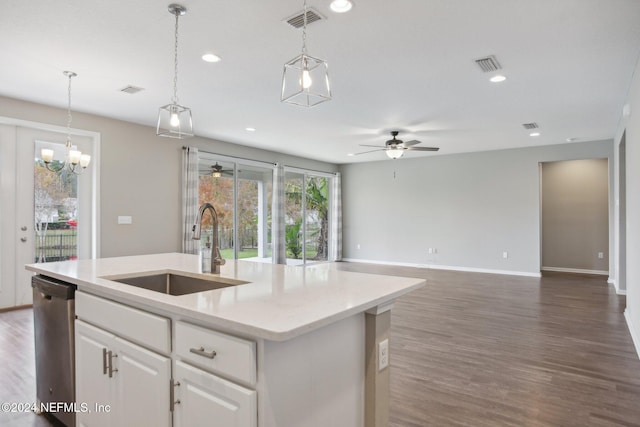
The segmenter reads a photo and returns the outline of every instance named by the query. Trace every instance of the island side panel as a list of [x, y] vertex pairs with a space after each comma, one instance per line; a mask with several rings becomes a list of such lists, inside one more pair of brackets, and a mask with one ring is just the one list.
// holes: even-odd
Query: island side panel
[[[366, 354], [365, 401], [365, 427], [387, 427], [389, 420], [390, 376], [390, 361], [389, 344], [391, 320], [391, 305], [384, 307], [377, 307], [365, 313], [366, 336], [365, 349]], [[380, 343], [386, 340], [387, 345], [386, 355], [387, 365], [381, 369], [380, 354]]]
[[359, 427], [364, 425], [365, 322], [363, 312], [322, 328], [284, 342], [262, 341], [259, 346], [258, 367], [258, 427], [324, 427], [328, 426]]

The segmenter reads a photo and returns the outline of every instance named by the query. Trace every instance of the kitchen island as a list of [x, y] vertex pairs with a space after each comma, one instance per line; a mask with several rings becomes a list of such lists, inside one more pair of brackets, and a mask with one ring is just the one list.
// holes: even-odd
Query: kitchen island
[[[387, 424], [388, 412], [390, 311], [395, 299], [426, 284], [422, 279], [374, 275], [341, 271], [332, 262], [304, 267], [266, 264], [247, 261], [231, 261], [222, 267], [219, 275], [202, 274], [200, 257], [193, 255], [173, 253], [27, 265], [28, 270], [76, 285], [76, 402], [98, 410], [77, 413], [78, 426], [98, 418], [109, 418], [109, 425], [132, 425], [177, 426], [208, 425], [276, 427], [317, 427], [329, 425], [349, 427], [380, 427]], [[215, 280], [218, 288], [180, 295], [173, 295], [136, 285], [139, 278], [170, 275], [199, 280]]]

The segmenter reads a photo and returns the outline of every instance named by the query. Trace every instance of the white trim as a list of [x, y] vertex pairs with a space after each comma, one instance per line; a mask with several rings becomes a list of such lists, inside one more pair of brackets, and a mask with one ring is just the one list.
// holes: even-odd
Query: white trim
[[627, 291], [625, 290], [621, 290], [617, 288], [616, 289], [616, 294], [619, 295], [625, 295], [625, 296], [627, 295]]
[[629, 313], [627, 308], [624, 313], [624, 314], [630, 334], [631, 334], [632, 340], [639, 358], [640, 360], [640, 337], [637, 333], [637, 331], [634, 327], [631, 321], [631, 317]]
[[540, 269], [543, 271], [561, 272], [572, 273], [588, 274], [601, 275], [609, 275], [608, 271], [597, 270], [579, 269], [570, 268], [554, 267], [544, 267], [544, 266]]
[[388, 265], [401, 266], [430, 269], [447, 270], [469, 272], [473, 272], [493, 274], [511, 275], [520, 276], [533, 277], [537, 278], [541, 277], [541, 273], [504, 270], [499, 270], [478, 268], [455, 266], [434, 265], [411, 263], [393, 262], [389, 261], [371, 260], [344, 258], [343, 261], [349, 262]]

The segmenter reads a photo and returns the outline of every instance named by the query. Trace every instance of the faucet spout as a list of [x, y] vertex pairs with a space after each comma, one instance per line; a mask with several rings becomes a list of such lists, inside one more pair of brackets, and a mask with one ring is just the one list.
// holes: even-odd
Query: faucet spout
[[205, 263], [203, 257], [203, 273], [211, 273], [220, 274], [220, 266], [225, 264], [226, 261], [221, 257], [218, 244], [218, 217], [214, 207], [209, 203], [204, 203], [199, 209], [192, 229], [193, 233], [192, 238], [194, 240], [200, 240], [201, 236], [201, 230], [203, 217], [206, 211], [210, 212], [213, 222], [213, 239], [211, 251], [212, 259], [210, 264]]

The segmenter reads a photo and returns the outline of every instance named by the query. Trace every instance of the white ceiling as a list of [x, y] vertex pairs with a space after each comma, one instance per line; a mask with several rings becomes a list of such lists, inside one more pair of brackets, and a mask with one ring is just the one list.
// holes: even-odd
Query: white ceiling
[[[386, 159], [382, 151], [350, 158], [346, 154], [368, 150], [358, 144], [384, 144], [389, 130], [401, 129], [400, 139], [416, 139], [441, 148], [439, 154], [410, 152], [408, 157], [563, 143], [570, 137], [580, 141], [612, 138], [618, 125], [640, 49], [640, 0], [355, 0], [355, 8], [343, 15], [329, 10], [330, 0], [308, 0], [308, 4], [327, 18], [308, 27], [308, 53], [328, 61], [334, 100], [309, 109], [280, 103], [280, 90], [283, 64], [301, 52], [301, 32], [282, 21], [302, 9], [302, 0], [184, 0], [188, 13], [180, 19], [180, 69], [178, 91], [180, 103], [192, 108], [196, 135], [337, 163]], [[3, 12], [0, 16], [0, 94], [65, 108], [67, 82], [63, 69], [79, 73], [73, 82], [73, 109], [156, 127], [157, 108], [170, 102], [172, 93], [174, 16], [166, 10], [170, 0], [101, 1], [97, 0], [2, 0]], [[509, 80], [500, 84], [491, 83], [472, 60], [495, 54]], [[541, 136], [532, 139], [521, 125], [530, 122], [539, 123]], [[215, 65], [199, 59], [204, 52], [216, 52], [223, 60]], [[146, 89], [132, 96], [118, 91], [129, 84]], [[256, 127], [257, 132], [246, 132], [245, 127]]]

